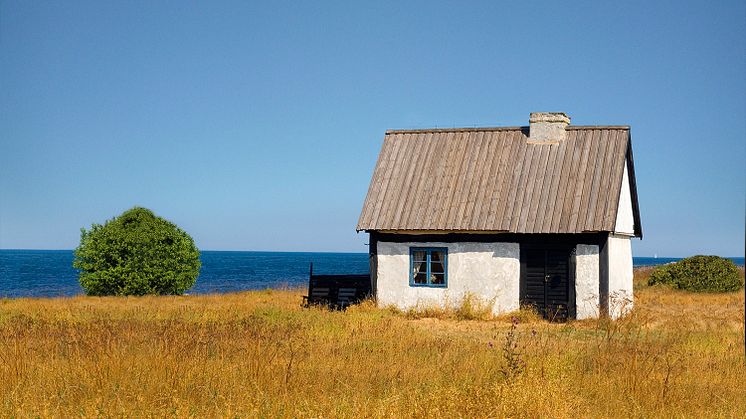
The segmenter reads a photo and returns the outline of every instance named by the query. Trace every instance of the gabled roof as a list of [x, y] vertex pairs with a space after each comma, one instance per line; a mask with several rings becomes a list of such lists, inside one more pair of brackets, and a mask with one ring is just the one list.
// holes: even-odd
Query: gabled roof
[[625, 164], [628, 165], [636, 236], [641, 237], [641, 232], [629, 126], [566, 126], [566, 139], [550, 144], [539, 144], [528, 141], [528, 127], [412, 130], [387, 131], [356, 230], [468, 231], [527, 233], [572, 233], [614, 231]]

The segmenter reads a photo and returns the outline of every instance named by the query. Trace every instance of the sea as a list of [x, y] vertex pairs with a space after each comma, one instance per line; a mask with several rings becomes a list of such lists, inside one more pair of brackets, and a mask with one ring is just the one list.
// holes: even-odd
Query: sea
[[[202, 268], [195, 285], [187, 293], [194, 294], [221, 293], [272, 288], [302, 287], [307, 285], [310, 264], [313, 263], [314, 272], [321, 274], [365, 274], [369, 272], [368, 253], [275, 252], [243, 251], [201, 251]], [[0, 298], [73, 296], [84, 293], [78, 282], [78, 271], [72, 267], [73, 255], [71, 250], [0, 250]], [[633, 266], [649, 266], [675, 262], [681, 258], [633, 257]], [[744, 266], [744, 258], [730, 258], [738, 265]]]

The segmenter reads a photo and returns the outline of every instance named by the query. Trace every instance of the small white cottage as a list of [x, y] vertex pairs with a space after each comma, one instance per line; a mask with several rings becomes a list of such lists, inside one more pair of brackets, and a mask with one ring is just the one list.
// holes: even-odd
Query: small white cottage
[[631, 237], [642, 237], [629, 126], [573, 126], [565, 113], [531, 113], [528, 127], [437, 129], [387, 131], [356, 230], [370, 233], [371, 283], [378, 305], [405, 309], [429, 306], [458, 306], [468, 294], [491, 306], [495, 314], [516, 310], [522, 305], [533, 305], [547, 318], [592, 318], [606, 314], [616, 318], [633, 305]]

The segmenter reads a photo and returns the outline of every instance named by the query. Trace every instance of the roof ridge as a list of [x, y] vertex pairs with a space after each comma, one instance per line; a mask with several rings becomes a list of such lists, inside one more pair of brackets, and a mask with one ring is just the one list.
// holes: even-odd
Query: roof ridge
[[449, 132], [468, 132], [491, 131], [500, 131], [519, 130], [523, 128], [529, 128], [527, 127], [514, 126], [512, 127], [472, 127], [438, 128], [405, 129], [397, 129], [387, 130], [385, 134], [395, 134], [418, 133]]
[[[529, 126], [512, 126], [508, 127], [465, 127], [443, 128], [431, 128], [409, 129], [396, 129], [386, 130], [385, 134], [406, 134], [429, 133], [467, 132], [503, 131], [529, 130]], [[576, 130], [597, 129], [603, 129], [630, 130], [630, 125], [568, 125], [566, 129]]]
[[627, 125], [568, 125], [565, 129], [610, 129], [629, 130], [631, 126]]

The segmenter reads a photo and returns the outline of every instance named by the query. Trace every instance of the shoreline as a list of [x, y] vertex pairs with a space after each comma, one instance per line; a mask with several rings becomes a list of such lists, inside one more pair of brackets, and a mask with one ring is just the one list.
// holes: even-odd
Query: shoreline
[[[117, 298], [121, 299], [150, 297], [155, 298], [174, 298], [197, 297], [209, 297], [232, 296], [240, 294], [246, 294], [268, 292], [283, 292], [306, 293], [307, 289], [307, 283], [294, 284], [286, 283], [284, 285], [270, 286], [263, 288], [251, 288], [221, 292], [190, 292], [188, 291], [181, 295], [155, 295], [133, 296], [88, 296], [83, 293], [46, 296], [35, 296], [31, 295], [15, 296], [4, 296], [0, 295], [0, 303], [6, 300], [11, 301], [26, 299], [29, 300], [45, 300], [83, 298]], [[633, 268], [634, 278], [634, 287], [636, 292], [641, 288], [648, 288], [647, 280], [651, 273], [658, 265], [648, 265], [646, 266], [638, 266]], [[742, 280], [746, 275], [746, 267], [742, 266], [737, 266]], [[695, 293], [677, 290], [677, 292], [705, 295], [712, 294], [731, 294], [729, 293]], [[733, 291], [738, 292], [742, 293], [742, 291]]]

